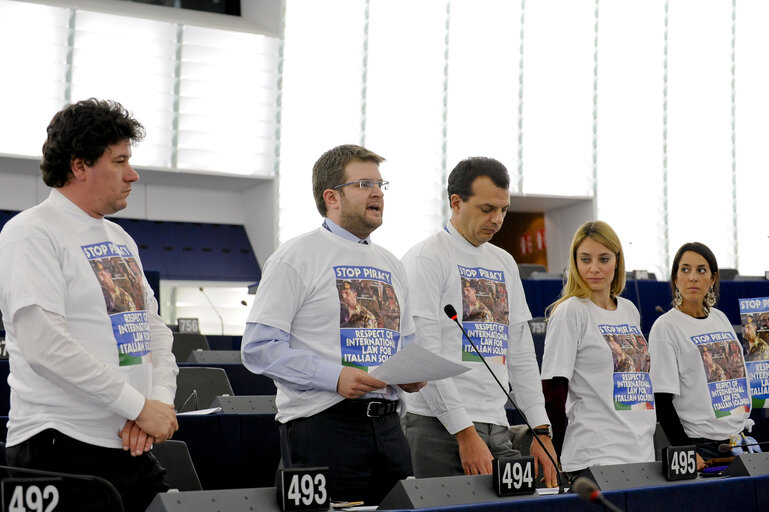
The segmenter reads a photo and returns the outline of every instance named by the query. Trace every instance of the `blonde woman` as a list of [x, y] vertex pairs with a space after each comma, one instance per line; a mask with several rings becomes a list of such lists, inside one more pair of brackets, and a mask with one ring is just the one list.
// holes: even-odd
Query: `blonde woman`
[[541, 372], [548, 413], [558, 441], [562, 440], [561, 463], [571, 481], [589, 466], [654, 461], [653, 435], [656, 423], [653, 394], [648, 368], [648, 351], [646, 341], [640, 329], [640, 315], [632, 302], [619, 297], [625, 286], [625, 271], [623, 251], [617, 235], [609, 225], [601, 221], [592, 221], [581, 226], [574, 235], [570, 250], [568, 277], [560, 298], [547, 309], [548, 324]]
[[655, 388], [660, 423], [672, 446], [696, 444], [698, 470], [706, 466], [704, 459], [725, 456], [719, 451], [720, 444], [738, 444], [741, 440], [741, 434], [748, 425], [751, 405], [750, 389], [746, 377], [745, 364], [737, 336], [725, 314], [714, 307], [718, 297], [719, 281], [718, 266], [713, 252], [701, 242], [685, 243], [675, 255], [671, 272], [671, 285], [674, 297], [673, 308], [655, 321], [649, 336], [652, 365], [652, 378]]

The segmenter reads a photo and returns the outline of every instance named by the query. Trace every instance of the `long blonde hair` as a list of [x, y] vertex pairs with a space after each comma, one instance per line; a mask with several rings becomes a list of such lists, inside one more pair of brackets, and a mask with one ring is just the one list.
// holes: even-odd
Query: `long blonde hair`
[[573, 238], [570, 249], [569, 269], [566, 283], [558, 300], [546, 308], [545, 314], [548, 319], [560, 304], [571, 297], [586, 298], [591, 298], [592, 291], [579, 274], [577, 263], [577, 249], [586, 238], [590, 238], [603, 245], [615, 254], [617, 264], [611, 286], [610, 295], [614, 298], [620, 295], [624, 289], [626, 280], [624, 256], [621, 244], [615, 231], [605, 222], [597, 220], [587, 222], [577, 229]]

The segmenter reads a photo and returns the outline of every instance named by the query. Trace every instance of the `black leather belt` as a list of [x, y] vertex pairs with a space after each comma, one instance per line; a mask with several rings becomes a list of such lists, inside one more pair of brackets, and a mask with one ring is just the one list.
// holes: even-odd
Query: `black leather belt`
[[332, 406], [335, 411], [354, 416], [362, 416], [371, 418], [376, 417], [381, 417], [396, 413], [399, 401], [372, 399], [346, 399]]
[[717, 449], [720, 445], [725, 444], [730, 445], [730, 439], [720, 440], [712, 440], [704, 438], [690, 438], [691, 441], [696, 445], [706, 446]]

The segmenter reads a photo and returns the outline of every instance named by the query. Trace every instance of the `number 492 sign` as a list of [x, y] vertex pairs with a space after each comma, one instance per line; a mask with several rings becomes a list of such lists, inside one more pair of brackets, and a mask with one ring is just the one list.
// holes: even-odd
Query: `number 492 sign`
[[498, 459], [492, 460], [493, 472], [493, 480], [494, 488], [499, 496], [508, 496], [522, 494], [531, 494], [535, 491], [534, 458], [530, 457], [517, 457]]
[[59, 490], [57, 486], [61, 484], [61, 478], [7, 478], [2, 480], [2, 512], [54, 512], [59, 510]]
[[689, 446], [667, 447], [662, 449], [663, 475], [670, 481], [689, 479], [694, 479], [697, 475], [696, 451], [694, 445]]
[[314, 468], [286, 468], [279, 472], [277, 477], [276, 486], [278, 505], [283, 512], [327, 511], [329, 507], [329, 500], [327, 488], [328, 467], [316, 467]]

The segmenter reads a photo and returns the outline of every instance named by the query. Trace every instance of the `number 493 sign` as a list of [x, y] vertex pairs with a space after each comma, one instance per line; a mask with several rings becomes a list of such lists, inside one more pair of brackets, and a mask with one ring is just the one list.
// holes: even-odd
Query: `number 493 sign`
[[532, 494], [535, 490], [534, 459], [530, 457], [515, 457], [492, 460], [493, 478], [493, 484], [498, 496], [507, 496], [523, 494]]
[[697, 475], [696, 451], [694, 445], [689, 446], [667, 447], [662, 449], [663, 475], [670, 481], [689, 479], [694, 479]]
[[278, 505], [283, 512], [293, 512], [324, 511], [329, 510], [329, 500], [327, 488], [328, 467], [315, 467], [313, 468], [285, 468], [277, 473], [276, 486]]

